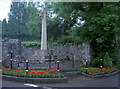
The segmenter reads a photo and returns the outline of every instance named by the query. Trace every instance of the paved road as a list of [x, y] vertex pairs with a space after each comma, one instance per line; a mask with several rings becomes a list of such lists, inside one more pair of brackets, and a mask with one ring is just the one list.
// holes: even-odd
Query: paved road
[[[120, 82], [117, 81], [120, 79], [120, 77], [118, 73], [117, 75], [115, 75], [105, 78], [96, 79], [92, 79], [85, 81], [79, 81], [79, 79], [75, 81], [71, 81], [73, 80], [71, 79], [70, 78], [68, 83], [57, 83], [51, 84], [45, 83], [30, 85], [31, 84], [22, 83], [7, 81], [2, 81], [2, 87], [29, 87], [31, 89], [30, 87], [42, 87], [44, 89], [53, 89], [51, 87], [118, 87], [118, 83], [120, 86]], [[58, 88], [54, 88], [56, 89]]]

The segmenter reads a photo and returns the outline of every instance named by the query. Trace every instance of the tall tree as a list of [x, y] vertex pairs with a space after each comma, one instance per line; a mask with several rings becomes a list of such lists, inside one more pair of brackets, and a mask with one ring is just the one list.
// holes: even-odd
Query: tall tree
[[113, 56], [116, 55], [116, 35], [117, 33], [120, 29], [118, 27], [118, 12], [117, 14], [118, 8], [117, 3], [89, 3], [88, 5], [89, 7], [87, 11], [86, 12], [86, 16], [85, 21], [86, 21], [84, 25], [80, 30], [79, 28], [80, 33], [79, 31], [81, 38], [81, 40], [88, 41], [90, 43], [92, 52], [93, 54], [93, 58], [97, 57], [101, 57], [101, 58], [106, 54], [104, 53], [109, 52], [110, 56], [114, 58]]
[[8, 25], [6, 19], [3, 19], [2, 24], [2, 34], [3, 38], [5, 35], [7, 37], [9, 33], [8, 29]]
[[[31, 35], [32, 35], [36, 36], [40, 38], [41, 36], [42, 21], [42, 17], [41, 19], [40, 15], [42, 11], [42, 7], [43, 9], [42, 5], [39, 5], [39, 3], [29, 3], [27, 7], [27, 11], [29, 14], [29, 18], [27, 24], [26, 24], [28, 29], [28, 33]], [[46, 9], [49, 16], [47, 19], [47, 26], [48, 40], [52, 40], [52, 41], [58, 38], [61, 34], [60, 30], [61, 26], [59, 25], [61, 25], [61, 21], [60, 18], [53, 16], [54, 15], [55, 15], [53, 11], [52, 5], [54, 4], [52, 3], [45, 3]]]
[[13, 32], [10, 34], [14, 36], [19, 36], [25, 34], [26, 32], [26, 24], [25, 26], [27, 19], [27, 13], [25, 8], [26, 4], [25, 2], [12, 2], [10, 11], [9, 16], [8, 24], [9, 26], [9, 31]]
[[37, 8], [39, 7], [39, 3], [35, 3], [29, 2], [26, 8], [28, 15], [28, 19], [26, 24], [27, 28], [27, 30], [28, 34], [33, 36], [40, 37], [41, 27], [41, 19], [39, 15], [40, 15], [40, 12]]
[[[55, 10], [58, 16], [62, 18], [65, 26], [65, 28], [69, 34], [67, 34], [71, 40], [72, 37], [73, 42], [79, 43], [82, 42], [88, 42], [91, 46], [91, 47], [93, 58], [98, 57], [103, 58], [103, 57], [106, 52], [109, 52], [111, 57], [114, 58], [113, 56], [116, 54], [116, 36], [120, 30], [118, 27], [118, 3], [82, 3], [74, 3], [70, 2], [72, 3], [55, 3]], [[83, 22], [85, 23], [82, 23]]]

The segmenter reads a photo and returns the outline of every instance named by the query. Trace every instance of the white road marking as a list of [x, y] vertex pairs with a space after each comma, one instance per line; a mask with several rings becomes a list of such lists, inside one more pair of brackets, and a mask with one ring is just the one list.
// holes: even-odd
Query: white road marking
[[50, 87], [43, 87], [43, 89], [53, 89]]
[[70, 82], [72, 81], [67, 81]]
[[23, 84], [27, 86], [38, 87], [38, 85], [30, 84]]

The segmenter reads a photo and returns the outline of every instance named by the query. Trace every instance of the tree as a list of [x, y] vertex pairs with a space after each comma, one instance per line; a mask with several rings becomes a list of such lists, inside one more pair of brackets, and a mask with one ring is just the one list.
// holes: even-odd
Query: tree
[[[118, 33], [116, 32], [120, 31], [120, 30], [118, 27], [118, 7], [118, 3], [99, 3], [95, 2], [97, 3], [56, 3], [55, 7], [57, 15], [63, 19], [63, 22], [65, 26], [65, 29], [68, 30], [66, 35], [73, 39], [73, 42], [79, 43], [82, 42], [88, 42], [91, 46], [92, 57], [94, 58], [98, 57], [103, 58], [106, 52], [109, 52], [110, 56], [110, 57], [114, 58], [114, 55], [117, 53], [116, 48], [116, 36]], [[78, 26], [78, 21], [80, 22], [79, 24]], [[85, 23], [80, 23], [83, 22]]]
[[9, 31], [8, 30], [8, 25], [6, 19], [3, 19], [2, 24], [2, 33], [3, 37], [6, 36], [8, 36]]
[[40, 37], [41, 27], [41, 19], [39, 15], [40, 15], [40, 12], [37, 8], [40, 6], [38, 4], [40, 3], [35, 3], [29, 2], [26, 8], [28, 15], [28, 19], [26, 25], [27, 27], [27, 31], [29, 35], [33, 35], [39, 37]]
[[26, 34], [26, 25], [25, 25], [27, 20], [27, 16], [26, 9], [25, 10], [26, 3], [24, 2], [12, 2], [10, 11], [9, 16], [8, 24], [9, 28], [8, 28], [11, 33], [10, 34], [11, 38], [12, 36], [16, 37], [14, 36], [20, 37], [20, 35]]
[[[42, 22], [42, 18], [39, 16], [42, 11], [42, 7], [43, 9], [42, 4], [40, 7], [39, 3], [29, 3], [27, 7], [26, 7], [28, 14], [29, 12], [29, 17], [28, 21], [26, 25], [27, 25], [28, 30], [27, 30], [30, 35], [34, 35], [40, 38], [41, 34]], [[60, 18], [51, 16], [54, 15], [53, 9], [52, 7], [53, 3], [45, 3], [45, 5], [47, 12], [49, 15], [48, 19], [47, 20], [47, 26], [48, 40], [51, 41], [55, 40], [62, 34], [60, 30], [61, 28], [61, 22]]]
[[89, 3], [89, 7], [90, 7], [88, 11], [86, 13], [86, 17], [85, 21], [86, 21], [84, 25], [79, 31], [80, 31], [81, 39], [81, 40], [88, 41], [90, 43], [92, 52], [93, 54], [93, 58], [100, 57], [104, 57], [105, 53], [108, 52], [110, 53], [110, 57], [113, 57], [113, 55], [116, 55], [116, 35], [117, 33], [120, 29], [119, 29], [117, 24], [118, 22], [118, 14], [116, 14], [118, 9], [117, 3], [97, 3], [93, 5], [93, 3]]

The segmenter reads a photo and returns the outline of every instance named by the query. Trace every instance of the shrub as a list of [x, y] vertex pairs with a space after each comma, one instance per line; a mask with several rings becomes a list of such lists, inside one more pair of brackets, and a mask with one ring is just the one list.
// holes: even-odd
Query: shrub
[[117, 64], [116, 62], [116, 66], [119, 70], [120, 68], [120, 60], [118, 60]]
[[119, 59], [118, 55], [115, 55], [114, 59], [113, 57], [112, 60], [113, 65], [117, 65], [119, 61]]
[[35, 41], [31, 42], [33, 41], [29, 42], [22, 42], [23, 45], [27, 47], [39, 46], [38, 47], [40, 46], [40, 42]]
[[101, 62], [100, 58], [96, 58], [91, 61], [91, 66], [94, 67], [100, 67], [101, 63]]
[[104, 58], [103, 63], [105, 68], [106, 67], [112, 66], [112, 59], [110, 57], [108, 52], [106, 52]]

